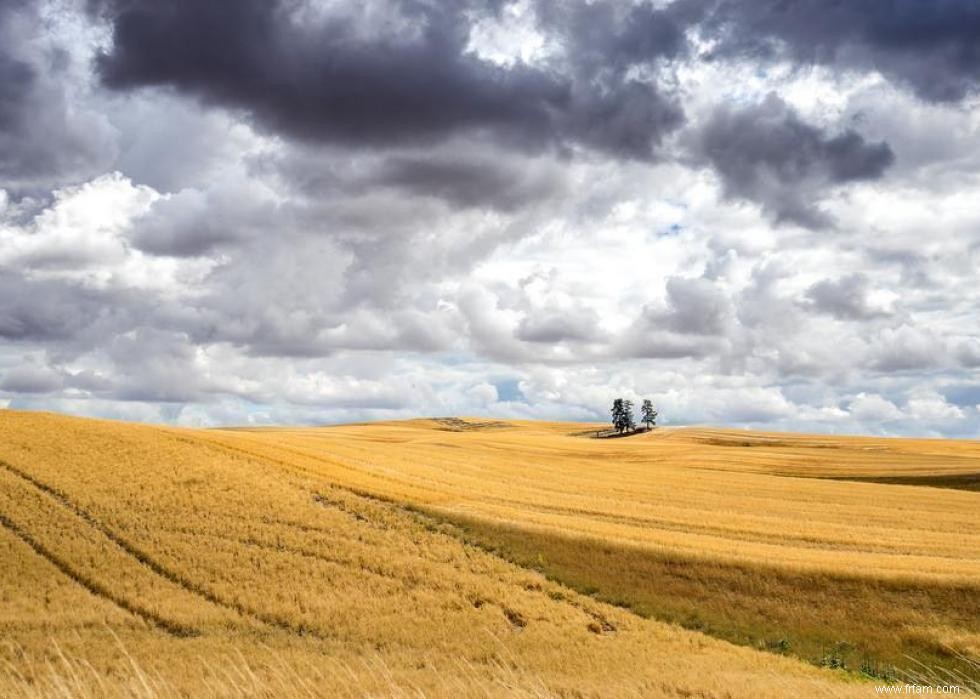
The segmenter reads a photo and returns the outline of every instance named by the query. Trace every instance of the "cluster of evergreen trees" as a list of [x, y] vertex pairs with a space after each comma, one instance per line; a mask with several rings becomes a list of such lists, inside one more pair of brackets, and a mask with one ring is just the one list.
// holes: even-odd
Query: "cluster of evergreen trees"
[[[633, 412], [634, 406], [632, 401], [616, 398], [611, 409], [612, 419], [612, 424], [619, 434], [637, 430]], [[658, 413], [649, 399], [644, 399], [641, 405], [641, 422], [645, 423], [648, 431], [655, 424]]]

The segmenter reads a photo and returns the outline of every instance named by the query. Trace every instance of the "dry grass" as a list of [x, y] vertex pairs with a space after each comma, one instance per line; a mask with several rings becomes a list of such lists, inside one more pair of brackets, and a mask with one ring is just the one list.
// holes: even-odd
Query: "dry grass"
[[[871, 685], [787, 657], [733, 645], [607, 604], [613, 600], [650, 616], [686, 622], [692, 609], [709, 633], [753, 644], [775, 630], [797, 633], [801, 650], [822, 625], [862, 641], [897, 634], [899, 649], [929, 654], [941, 647], [968, 656], [980, 650], [977, 608], [980, 550], [975, 520], [980, 494], [959, 490], [826, 480], [815, 477], [945, 476], [980, 470], [980, 447], [976, 443], [827, 439], [702, 431], [661, 431], [625, 440], [592, 440], [569, 436], [583, 425], [465, 421], [420, 421], [323, 429], [191, 431], [0, 411], [0, 635], [0, 695], [55, 696], [423, 695], [434, 696], [708, 696], [871, 695]], [[890, 658], [889, 642], [881, 643], [875, 659]], [[736, 635], [750, 624], [754, 636], [748, 642]], [[846, 613], [829, 615], [837, 599]]]

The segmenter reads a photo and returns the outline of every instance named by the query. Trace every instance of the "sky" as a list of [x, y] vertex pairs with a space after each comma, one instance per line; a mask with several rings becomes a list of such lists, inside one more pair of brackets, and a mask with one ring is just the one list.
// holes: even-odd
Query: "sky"
[[980, 422], [980, 7], [974, 0], [678, 0], [659, 2], [592, 0], [0, 0], [0, 406], [184, 425], [314, 424], [441, 415], [606, 421], [613, 398], [653, 399], [664, 424], [714, 424], [778, 430], [978, 437]]

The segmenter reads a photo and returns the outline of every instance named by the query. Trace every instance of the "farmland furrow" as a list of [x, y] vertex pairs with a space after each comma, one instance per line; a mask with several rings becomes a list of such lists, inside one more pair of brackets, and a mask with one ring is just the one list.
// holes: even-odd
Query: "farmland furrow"
[[324, 638], [328, 637], [305, 627], [298, 627], [283, 619], [259, 611], [240, 603], [224, 599], [201, 585], [170, 569], [157, 561], [144, 550], [134, 545], [119, 535], [59, 490], [38, 480], [20, 469], [4, 461], [0, 461], [0, 467], [25, 482], [77, 516], [100, 533], [138, 563], [153, 573], [189, 593], [213, 605], [238, 614], [261, 624], [289, 632], [301, 636], [307, 635]]
[[105, 599], [124, 611], [140, 618], [150, 625], [176, 637], [185, 637], [199, 635], [198, 630], [166, 618], [146, 609], [115, 593], [109, 588], [75, 568], [66, 560], [53, 552], [33, 537], [24, 529], [4, 514], [0, 512], [0, 525], [32, 549], [38, 555], [45, 559], [63, 574], [95, 596]]
[[187, 536], [205, 539], [219, 540], [250, 548], [293, 555], [344, 569], [352, 569], [356, 567], [359, 571], [392, 582], [400, 584], [403, 578], [398, 575], [385, 571], [377, 567], [367, 566], [362, 562], [354, 561], [328, 555], [302, 547], [281, 543], [275, 543], [261, 540], [253, 536], [247, 538], [238, 536], [196, 531], [186, 527], [174, 527], [166, 530]]

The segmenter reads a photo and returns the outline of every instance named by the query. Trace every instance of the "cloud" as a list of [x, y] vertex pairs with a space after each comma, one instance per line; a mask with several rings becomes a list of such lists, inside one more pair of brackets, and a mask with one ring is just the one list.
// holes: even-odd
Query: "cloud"
[[526, 342], [551, 344], [568, 341], [579, 342], [597, 339], [599, 320], [598, 314], [593, 309], [550, 309], [546, 308], [533, 310], [521, 320], [515, 333], [517, 338]]
[[60, 389], [64, 385], [63, 377], [48, 368], [34, 364], [26, 364], [5, 372], [0, 379], [0, 391], [4, 391], [16, 393], [39, 394], [51, 393]]
[[463, 157], [395, 155], [385, 160], [377, 171], [366, 176], [363, 185], [387, 186], [396, 188], [408, 194], [436, 197], [457, 208], [487, 207], [509, 212], [542, 202], [560, 193], [566, 187], [561, 170], [543, 163], [526, 160], [506, 160], [495, 154], [491, 157]]
[[844, 184], [880, 178], [895, 158], [887, 143], [870, 143], [852, 129], [834, 135], [803, 121], [793, 109], [774, 93], [770, 93], [761, 103], [741, 107], [719, 106], [692, 137], [692, 149], [696, 158], [713, 166], [720, 179], [727, 197], [757, 202], [779, 222], [791, 222], [813, 228], [828, 226], [831, 221], [827, 213], [819, 208], [818, 203], [830, 188]]
[[248, 157], [263, 144], [248, 126], [233, 116], [218, 110], [203, 110], [195, 103], [171, 92], [144, 93], [135, 98], [119, 98], [117, 94], [94, 89], [98, 107], [107, 115], [120, 134], [117, 145], [118, 153], [113, 168], [123, 173], [136, 184], [149, 186], [162, 194], [179, 192], [186, 189], [203, 190], [216, 183], [221, 185], [241, 159]]
[[965, 367], [971, 368], [980, 367], [980, 340], [974, 339], [964, 340], [958, 343], [955, 352], [956, 357], [961, 364]]
[[671, 277], [665, 282], [666, 305], [646, 304], [642, 312], [617, 341], [616, 356], [669, 359], [690, 358], [700, 359], [711, 355], [720, 356], [730, 348], [730, 341], [726, 336], [726, 330], [732, 329], [733, 319], [730, 300], [715, 282], [702, 278]]
[[183, 257], [201, 256], [223, 246], [242, 242], [275, 229], [281, 222], [276, 206], [247, 185], [224, 188], [214, 187], [207, 190], [184, 189], [174, 194], [156, 199], [144, 214], [132, 222], [129, 240], [137, 249], [156, 255]]
[[500, 307], [499, 300], [490, 291], [471, 285], [461, 290], [457, 301], [460, 313], [465, 321], [469, 343], [475, 352], [499, 360], [519, 360], [526, 356], [526, 351], [515, 338], [518, 313]]
[[110, 126], [103, 116], [77, 101], [73, 92], [73, 56], [58, 44], [49, 40], [45, 33], [46, 20], [42, 19], [38, 3], [9, 0], [0, 4], [0, 186], [19, 195], [43, 194], [46, 187], [68, 182], [76, 182], [98, 173], [110, 166], [115, 155], [114, 135]]
[[961, 408], [947, 402], [943, 397], [934, 391], [920, 390], [912, 395], [907, 402], [907, 410], [913, 419], [924, 422], [939, 423], [949, 420], [961, 420], [967, 416]]
[[11, 341], [51, 343], [86, 338], [86, 343], [94, 342], [99, 326], [111, 319], [127, 315], [133, 301], [127, 300], [125, 292], [91, 289], [79, 284], [65, 281], [30, 279], [17, 272], [0, 268], [0, 338]]
[[[980, 151], [973, 78], [956, 61], [963, 42], [936, 16], [970, 18], [954, 0], [917, 7], [924, 29], [890, 47], [879, 37], [884, 15], [866, 5], [718, 1], [466, 0], [270, 1], [0, 0], [0, 153], [0, 399], [5, 404], [186, 424], [324, 422], [449, 413], [606, 420], [610, 396], [652, 397], [668, 422], [704, 421], [785, 429], [972, 434], [980, 430], [975, 374], [980, 355], [975, 329]], [[956, 89], [936, 97], [910, 67], [914, 60]], [[897, 0], [890, 21], [904, 32], [914, 25]]]
[[876, 370], [888, 372], [911, 371], [933, 368], [941, 364], [946, 360], [947, 350], [943, 341], [939, 340], [924, 328], [904, 324], [896, 328], [884, 328], [873, 340], [870, 366]]
[[902, 419], [905, 415], [896, 405], [887, 399], [877, 394], [867, 394], [862, 392], [853, 398], [848, 405], [849, 412], [858, 420], [871, 422], [894, 421]]
[[182, 333], [137, 325], [131, 329], [126, 329], [99, 347], [113, 367], [115, 385], [110, 395], [119, 400], [126, 401], [182, 403], [207, 400], [205, 394], [211, 389], [203, 368], [198, 362], [195, 349]]
[[0, 217], [0, 239], [4, 244], [0, 251], [0, 264], [19, 268], [80, 271], [86, 268], [103, 269], [124, 259], [127, 253], [123, 234], [134, 218], [143, 215], [152, 205], [158, 194], [149, 188], [133, 186], [132, 182], [118, 173], [110, 173], [85, 183], [56, 190], [48, 207], [38, 212], [25, 226], [10, 225]]
[[[424, 3], [393, 0], [384, 4], [384, 24], [370, 11], [318, 11], [300, 3], [230, 0], [203, 3], [186, 0], [172, 2], [92, 0], [94, 10], [112, 24], [112, 45], [97, 61], [103, 84], [118, 90], [169, 86], [208, 103], [247, 112], [262, 128], [297, 140], [373, 147], [440, 142], [457, 133], [491, 133], [499, 141], [523, 148], [577, 144], [629, 157], [648, 158], [666, 134], [681, 124], [680, 108], [651, 84], [621, 77], [602, 86], [581, 75], [559, 73], [522, 62], [507, 66], [483, 60], [467, 48], [475, 16], [493, 11], [480, 3]], [[179, 51], [171, 44], [174, 36], [182, 37]]]
[[892, 314], [887, 307], [873, 303], [870, 297], [869, 281], [865, 274], [855, 273], [832, 280], [823, 280], [814, 284], [807, 290], [806, 295], [810, 308], [818, 312], [829, 314], [840, 320], [869, 320], [888, 316]]
[[562, 40], [566, 60], [578, 66], [578, 72], [597, 77], [604, 73], [617, 74], [638, 66], [648, 66], [687, 55], [689, 47], [685, 33], [694, 15], [680, 3], [662, 6], [652, 3], [623, 4], [607, 2], [591, 2], [555, 0], [541, 0], [535, 7], [539, 26], [546, 30], [557, 31]]
[[972, 0], [944, 0], [933, 2], [914, 0], [888, 0], [881, 2], [825, 2], [821, 0], [760, 0], [749, 2], [734, 0], [694, 0], [688, 3], [692, 11], [706, 11], [699, 28], [705, 37], [717, 44], [710, 53], [717, 59], [735, 56], [759, 60], [787, 58], [803, 65], [821, 64], [845, 70], [877, 71], [894, 81], [911, 89], [922, 99], [938, 102], [957, 101], [976, 92], [980, 79], [980, 7]]
[[665, 325], [672, 330], [681, 333], [703, 335], [718, 335], [724, 333], [729, 322], [731, 314], [731, 307], [727, 296], [717, 284], [707, 279], [672, 277], [667, 280], [666, 287], [669, 308], [662, 318]]

